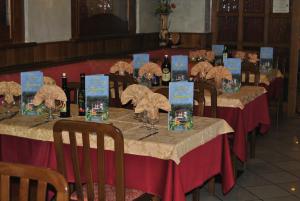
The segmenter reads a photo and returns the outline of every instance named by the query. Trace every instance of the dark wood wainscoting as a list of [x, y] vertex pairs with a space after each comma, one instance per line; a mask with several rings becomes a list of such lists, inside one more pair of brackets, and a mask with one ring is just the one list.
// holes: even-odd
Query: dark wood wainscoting
[[192, 48], [207, 49], [211, 48], [211, 44], [212, 37], [211, 33], [180, 33], [180, 47], [185, 48]]
[[148, 50], [157, 49], [159, 42], [158, 33], [153, 33], [149, 34], [140, 34], [119, 36], [113, 36], [97, 38], [89, 38], [73, 41], [68, 41], [45, 43], [32, 43], [18, 44], [0, 45], [0, 74], [24, 71], [54, 65], [59, 63], [70, 62], [94, 58], [99, 58], [119, 56], [123, 56], [130, 53]]

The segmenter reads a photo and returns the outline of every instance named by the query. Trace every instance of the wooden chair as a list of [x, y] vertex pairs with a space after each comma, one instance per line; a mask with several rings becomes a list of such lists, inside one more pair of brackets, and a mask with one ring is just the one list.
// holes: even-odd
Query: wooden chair
[[72, 98], [71, 103], [78, 104], [78, 97], [80, 86], [80, 82], [68, 82], [67, 86], [70, 92], [70, 94], [73, 93], [73, 100]]
[[[135, 189], [125, 189], [124, 178], [124, 142], [122, 132], [117, 128], [110, 124], [104, 124], [91, 122], [60, 120], [55, 123], [53, 130], [54, 140], [58, 169], [65, 177], [67, 172], [65, 159], [63, 138], [62, 131], [68, 131], [68, 137], [70, 140], [71, 158], [75, 181], [75, 187], [76, 191], [71, 195], [71, 199], [84, 201], [83, 200], [93, 201], [97, 200], [101, 201], [106, 200], [105, 194], [112, 195], [116, 195], [114, 200], [119, 201], [128, 200], [134, 198], [139, 198], [140, 196], [144, 199], [149, 200], [151, 196]], [[115, 187], [105, 185], [105, 162], [104, 157], [105, 153], [104, 146], [104, 136], [108, 136], [112, 138], [114, 142]], [[91, 162], [95, 159], [91, 159], [90, 136], [92, 135], [97, 137], [97, 146], [96, 150], [97, 156], [97, 168], [98, 180], [94, 179], [92, 173], [92, 166]], [[82, 144], [83, 172], [83, 176], [80, 171], [81, 167], [79, 161], [78, 144], [75, 132], [81, 133], [82, 139]], [[86, 181], [81, 180], [85, 177]], [[85, 185], [81, 185], [85, 182]]]
[[[194, 82], [194, 86], [196, 93], [194, 93], [194, 99], [198, 101], [198, 107], [197, 105], [195, 109], [198, 111], [194, 115], [200, 116], [204, 116], [205, 102], [205, 91], [209, 91], [210, 95], [211, 103], [211, 112], [209, 117], [216, 118], [217, 116], [217, 90], [215, 85], [213, 81], [211, 80], [207, 80], [199, 78], [201, 77], [196, 77]], [[215, 177], [212, 177], [209, 181], [208, 186], [208, 190], [210, 194], [214, 194], [215, 190]], [[193, 191], [193, 201], [195, 201], [199, 200], [200, 189], [198, 188]]]
[[[258, 86], [260, 82], [260, 75], [259, 66], [249, 62], [247, 62], [242, 65], [242, 74], [245, 74], [245, 81], [241, 83], [243, 84], [241, 85], [252, 86]], [[250, 158], [255, 158], [255, 154], [256, 134], [256, 129], [255, 129], [250, 133], [249, 137], [250, 145]], [[250, 74], [254, 74], [255, 76], [254, 82], [250, 82]]]
[[[10, 196], [11, 178], [20, 178], [19, 192], [18, 196], [19, 200], [25, 201], [34, 199], [39, 201], [42, 200], [46, 200], [47, 194], [47, 184], [55, 188], [56, 192], [56, 201], [65, 201], [69, 200], [68, 187], [67, 183], [62, 175], [55, 171], [49, 169], [37, 167], [26, 165], [1, 162], [0, 163], [1, 186], [0, 201], [7, 201], [14, 199], [11, 197], [16, 197], [17, 193], [13, 192]], [[29, 188], [30, 190], [30, 181], [37, 181], [37, 193], [36, 198], [30, 197]]]
[[[242, 64], [242, 66], [241, 73], [245, 75], [245, 79], [246, 80], [242, 81], [242, 85], [247, 85], [247, 86], [251, 85], [258, 86], [260, 82], [260, 75], [259, 66], [252, 63], [246, 61], [246, 62]], [[254, 82], [250, 82], [250, 75], [253, 74], [254, 74], [255, 78], [254, 77]]]
[[123, 75], [113, 74], [109, 74], [110, 87], [109, 98], [109, 105], [112, 107], [122, 107], [122, 105], [120, 97], [120, 91], [125, 90], [129, 85], [136, 84], [138, 83], [136, 79], [131, 75], [127, 74]]

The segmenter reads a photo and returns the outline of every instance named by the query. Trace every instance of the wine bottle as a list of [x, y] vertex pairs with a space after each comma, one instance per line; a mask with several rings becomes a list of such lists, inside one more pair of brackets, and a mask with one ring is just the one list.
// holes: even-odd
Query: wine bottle
[[80, 75], [80, 88], [78, 94], [78, 102], [77, 100], [79, 112], [79, 116], [85, 116], [85, 75], [86, 74], [82, 73]]
[[64, 118], [69, 117], [70, 117], [70, 92], [67, 86], [67, 78], [66, 73], [63, 73], [61, 78], [62, 84], [62, 88], [66, 95], [67, 99], [66, 104], [65, 102], [64, 107], [61, 108], [60, 113], [60, 117]]
[[224, 60], [228, 58], [228, 49], [226, 45], [224, 45], [223, 54], [223, 63], [224, 61]]
[[162, 85], [167, 86], [168, 86], [170, 81], [171, 81], [171, 65], [168, 55], [165, 55], [164, 58], [164, 60], [161, 67], [162, 69]]

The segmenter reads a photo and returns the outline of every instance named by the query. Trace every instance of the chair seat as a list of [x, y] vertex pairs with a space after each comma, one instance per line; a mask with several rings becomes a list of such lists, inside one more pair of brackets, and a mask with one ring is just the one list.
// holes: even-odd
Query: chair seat
[[[134, 189], [127, 189], [126, 187], [125, 192], [125, 201], [131, 201], [139, 197], [145, 193], [142, 191]], [[110, 185], [105, 185], [105, 200], [108, 201], [114, 201], [116, 200], [116, 196], [115, 187]], [[98, 185], [96, 182], [94, 185], [94, 200], [96, 201], [96, 200], [98, 201]], [[84, 201], [87, 201], [87, 186], [85, 185], [83, 185], [83, 187]], [[73, 200], [78, 200], [77, 193], [76, 191], [72, 193], [70, 199]]]

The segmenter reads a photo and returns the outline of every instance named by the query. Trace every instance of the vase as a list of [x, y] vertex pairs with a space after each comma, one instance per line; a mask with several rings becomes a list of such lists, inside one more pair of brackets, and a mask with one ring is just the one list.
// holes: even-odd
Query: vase
[[161, 13], [160, 16], [160, 22], [161, 20], [160, 27], [160, 36], [159, 34], [160, 42], [160, 46], [167, 46], [169, 38], [168, 24], [168, 20], [169, 14], [163, 13]]

